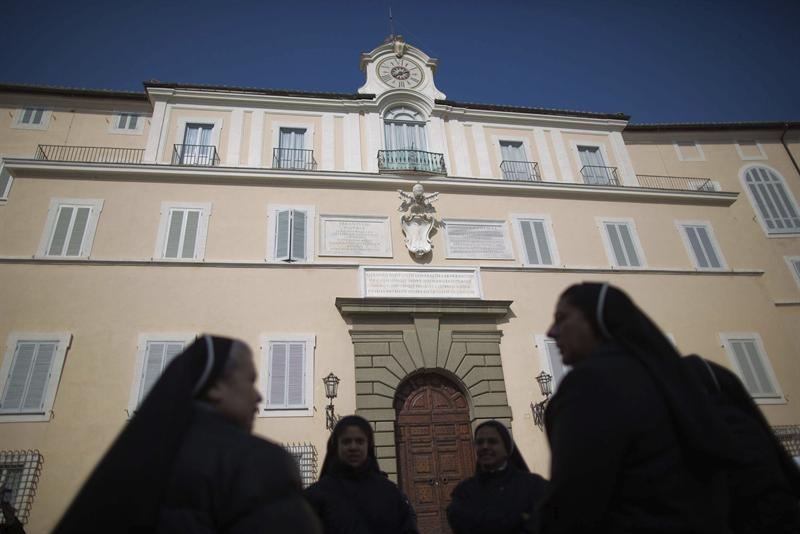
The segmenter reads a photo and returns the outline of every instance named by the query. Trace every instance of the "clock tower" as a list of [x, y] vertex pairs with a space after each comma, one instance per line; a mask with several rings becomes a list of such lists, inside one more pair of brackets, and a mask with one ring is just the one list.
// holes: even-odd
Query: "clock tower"
[[430, 57], [420, 50], [406, 43], [401, 36], [390, 36], [384, 44], [367, 53], [362, 54], [361, 58], [360, 67], [366, 74], [366, 83], [358, 89], [358, 93], [380, 95], [390, 92], [400, 93], [409, 91], [419, 96], [427, 97], [431, 102], [438, 99], [446, 99], [445, 95], [436, 88], [433, 77], [438, 64], [438, 60]]

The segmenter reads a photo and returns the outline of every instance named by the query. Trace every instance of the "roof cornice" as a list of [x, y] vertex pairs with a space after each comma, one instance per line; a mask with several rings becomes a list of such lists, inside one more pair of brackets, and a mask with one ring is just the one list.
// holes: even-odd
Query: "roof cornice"
[[20, 93], [57, 96], [65, 96], [89, 98], [120, 99], [125, 99], [147, 101], [147, 96], [145, 92], [120, 91], [116, 90], [100, 89], [91, 89], [49, 86], [17, 84], [0, 84], [0, 92], [7, 93]]

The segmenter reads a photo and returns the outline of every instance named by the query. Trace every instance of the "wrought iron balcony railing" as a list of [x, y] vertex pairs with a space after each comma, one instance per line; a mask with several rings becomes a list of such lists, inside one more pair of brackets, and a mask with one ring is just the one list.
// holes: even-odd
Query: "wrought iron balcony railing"
[[715, 191], [714, 183], [710, 179], [704, 178], [683, 177], [648, 175], [637, 175], [638, 182], [641, 187], [647, 188], [688, 191]]
[[521, 161], [515, 161], [503, 160], [500, 165], [505, 180], [516, 181], [541, 181], [537, 162]]
[[201, 145], [175, 144], [173, 154], [172, 161], [172, 165], [202, 166], [218, 166], [220, 161], [215, 145]]
[[580, 173], [585, 183], [589, 185], [603, 185], [620, 186], [616, 167], [586, 165], [581, 168]]
[[313, 150], [301, 149], [279, 148], [273, 148], [273, 168], [282, 169], [315, 170], [317, 164], [313, 157]]
[[144, 153], [144, 149], [101, 147], [54, 145], [40, 145], [37, 148], [34, 159], [38, 160], [68, 162], [95, 163], [141, 164]]
[[379, 150], [378, 155], [378, 167], [380, 172], [415, 172], [445, 175], [447, 174], [443, 154], [409, 149], [402, 150]]

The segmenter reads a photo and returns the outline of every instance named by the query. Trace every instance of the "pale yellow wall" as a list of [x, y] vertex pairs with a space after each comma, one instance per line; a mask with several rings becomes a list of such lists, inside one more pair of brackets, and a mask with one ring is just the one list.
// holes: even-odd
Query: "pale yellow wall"
[[253, 112], [245, 112], [243, 117], [242, 130], [242, 139], [240, 147], [240, 165], [245, 166], [249, 165], [250, 145], [252, 127], [253, 117]]
[[335, 148], [335, 157], [334, 159], [335, 169], [344, 169], [345, 153], [344, 126], [344, 119], [341, 117], [334, 117]]

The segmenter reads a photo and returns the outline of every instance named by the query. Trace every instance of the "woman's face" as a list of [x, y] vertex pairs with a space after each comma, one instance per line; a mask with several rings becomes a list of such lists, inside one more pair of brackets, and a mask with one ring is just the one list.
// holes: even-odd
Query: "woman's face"
[[352, 467], [359, 467], [367, 460], [368, 450], [368, 440], [367, 436], [362, 429], [356, 426], [346, 426], [338, 436], [337, 451], [339, 460]]
[[509, 456], [499, 432], [496, 428], [487, 425], [478, 429], [475, 436], [474, 445], [478, 464], [482, 470], [487, 471], [495, 470], [502, 466], [506, 461]]
[[218, 380], [209, 390], [207, 394], [208, 399], [213, 402], [221, 413], [244, 428], [251, 429], [262, 398], [256, 386], [257, 373], [254, 364], [251, 350], [244, 344], [235, 342], [231, 349], [229, 368], [223, 377]]
[[573, 365], [589, 356], [595, 348], [600, 345], [602, 340], [595, 332], [591, 324], [580, 309], [568, 303], [567, 299], [561, 298], [557, 305], [554, 316], [554, 321], [546, 334], [554, 339], [561, 353], [564, 365]]

